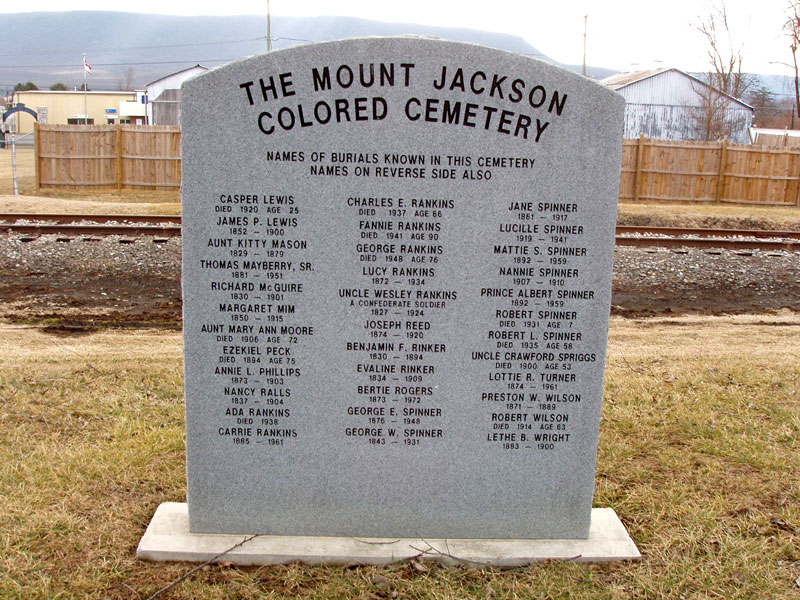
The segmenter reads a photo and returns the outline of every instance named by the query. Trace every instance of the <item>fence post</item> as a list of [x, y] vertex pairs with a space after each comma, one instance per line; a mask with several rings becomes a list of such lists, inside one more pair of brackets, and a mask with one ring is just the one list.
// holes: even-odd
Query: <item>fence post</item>
[[722, 199], [722, 195], [725, 181], [725, 175], [727, 167], [727, 153], [728, 141], [723, 139], [721, 147], [721, 153], [715, 200], [716, 203], [720, 203]]
[[635, 175], [634, 184], [634, 202], [638, 202], [640, 196], [641, 176], [644, 140], [644, 133], [640, 134], [637, 146]]
[[121, 194], [123, 182], [122, 161], [122, 127], [120, 123], [117, 123], [116, 128], [116, 160], [117, 182], [117, 186], [118, 194]]
[[40, 156], [41, 152], [40, 145], [40, 138], [39, 125], [38, 121], [34, 121], [34, 145], [35, 167], [35, 188], [37, 191], [41, 189], [41, 173]]
[[[800, 174], [798, 174], [798, 176], [795, 180], [798, 186], [798, 188], [796, 200], [796, 204], [800, 209]], [[798, 158], [800, 158], [800, 155], [794, 155]], [[794, 161], [792, 161], [793, 165]]]

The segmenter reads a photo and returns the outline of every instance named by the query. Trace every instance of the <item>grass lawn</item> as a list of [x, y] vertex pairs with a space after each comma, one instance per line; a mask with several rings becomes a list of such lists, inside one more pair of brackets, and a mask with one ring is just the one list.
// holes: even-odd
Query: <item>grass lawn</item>
[[[630, 320], [612, 318], [594, 505], [614, 507], [644, 555], [639, 563], [588, 566], [555, 561], [512, 572], [441, 567], [431, 564], [405, 563], [388, 567], [307, 567], [299, 564], [260, 568], [204, 567], [157, 598], [552, 598], [577, 599], [670, 598], [781, 599], [800, 597], [800, 315]], [[187, 564], [152, 564], [135, 560], [135, 547], [159, 502], [185, 500], [181, 341], [179, 332], [158, 330], [108, 330], [66, 338], [32, 326], [0, 325], [0, 449], [0, 598], [147, 598], [191, 569]]]
[[704, 228], [718, 228], [783, 230], [800, 231], [800, 208], [796, 207], [757, 206], [751, 205], [744, 206], [725, 204], [647, 204], [619, 203], [618, 222], [627, 225], [678, 226]]

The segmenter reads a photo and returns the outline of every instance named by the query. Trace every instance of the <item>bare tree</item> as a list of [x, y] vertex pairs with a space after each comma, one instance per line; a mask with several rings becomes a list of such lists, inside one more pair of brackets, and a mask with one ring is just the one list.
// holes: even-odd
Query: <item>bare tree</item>
[[124, 70], [123, 74], [124, 80], [124, 90], [133, 90], [134, 83], [135, 71], [134, 67], [129, 67]]
[[784, 24], [784, 29], [790, 37], [790, 49], [792, 54], [795, 77], [795, 109], [793, 113], [792, 124], [792, 128], [794, 128], [794, 115], [800, 115], [800, 73], [798, 70], [797, 52], [800, 45], [800, 1], [796, 0], [789, 0], [788, 5], [788, 12], [789, 16], [787, 20]]
[[745, 101], [755, 109], [753, 125], [762, 128], [782, 129], [788, 127], [791, 120], [793, 100], [787, 103], [776, 99], [773, 93], [764, 85], [754, 85], [747, 94]]
[[695, 119], [699, 137], [707, 141], [723, 139], [730, 137], [734, 129], [742, 125], [737, 120], [731, 119], [729, 113], [732, 98], [739, 99], [743, 97], [753, 83], [754, 78], [742, 72], [742, 46], [734, 44], [724, 0], [718, 0], [712, 6], [707, 16], [700, 19], [697, 29], [704, 37], [708, 46], [709, 68], [705, 83], [708, 85], [695, 85], [695, 91], [700, 97], [700, 106], [696, 111]]

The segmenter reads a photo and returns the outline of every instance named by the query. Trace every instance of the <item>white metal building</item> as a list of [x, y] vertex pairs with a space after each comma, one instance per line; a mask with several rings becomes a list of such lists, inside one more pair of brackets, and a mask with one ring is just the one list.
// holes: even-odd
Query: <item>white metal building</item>
[[144, 125], [146, 120], [147, 112], [147, 98], [145, 90], [135, 90], [133, 93], [135, 97], [132, 101], [120, 102], [120, 107], [119, 111], [120, 123], [128, 123], [136, 125]]
[[149, 124], [156, 125], [180, 125], [180, 89], [183, 82], [191, 77], [206, 72], [208, 68], [198, 64], [194, 66], [163, 77], [146, 85], [148, 101], [147, 106], [147, 119]]
[[724, 131], [724, 137], [733, 143], [750, 144], [749, 132], [753, 119], [754, 109], [743, 102], [711, 87], [700, 79], [674, 68], [622, 73], [603, 79], [601, 83], [623, 95], [627, 102], [625, 114], [624, 134], [626, 138], [638, 137], [642, 134], [649, 138], [681, 141], [706, 139], [706, 124], [710, 118], [720, 121], [717, 131]]

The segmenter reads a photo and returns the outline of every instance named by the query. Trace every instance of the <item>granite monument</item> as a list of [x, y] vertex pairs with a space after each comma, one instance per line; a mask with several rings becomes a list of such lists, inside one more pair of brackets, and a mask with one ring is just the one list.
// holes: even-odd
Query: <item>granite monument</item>
[[462, 43], [403, 37], [358, 39], [300, 46], [234, 62], [184, 83], [182, 114], [183, 285], [189, 530], [193, 533], [403, 538], [580, 539], [589, 538], [607, 334], [624, 102], [620, 96], [581, 76], [531, 58]]

